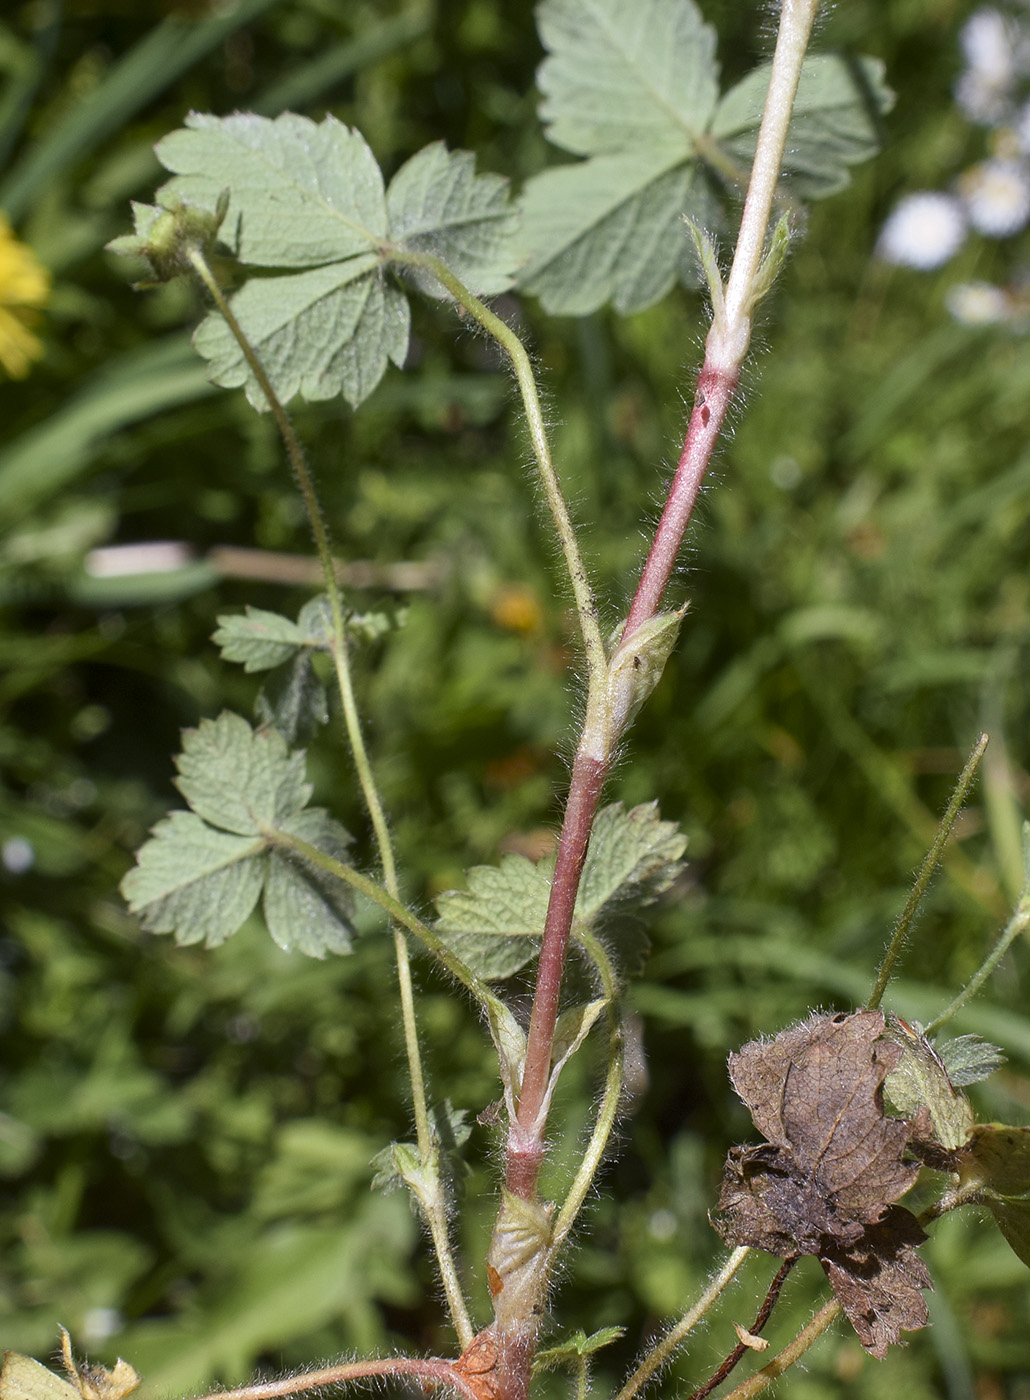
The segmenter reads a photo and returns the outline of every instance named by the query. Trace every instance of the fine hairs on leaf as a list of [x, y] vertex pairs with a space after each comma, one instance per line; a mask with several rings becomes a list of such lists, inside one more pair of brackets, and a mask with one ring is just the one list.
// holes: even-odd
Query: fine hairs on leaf
[[[779, 280], [802, 202], [833, 196], [875, 151], [893, 97], [878, 59], [807, 53], [817, 0], [783, 0], [772, 60], [725, 85], [714, 30], [693, 0], [539, 0], [539, 132], [519, 147], [520, 190], [437, 139], [410, 154], [382, 120], [374, 142], [333, 115], [192, 112], [155, 147], [168, 178], [111, 250], [141, 261], [156, 282], [188, 276], [209, 307], [192, 340], [214, 384], [236, 390], [278, 430], [315, 542], [325, 592], [302, 603], [220, 612], [213, 642], [237, 686], [260, 685], [253, 724], [228, 710], [183, 732], [175, 782], [185, 805], [157, 823], [120, 888], [144, 929], [216, 949], [261, 912], [276, 970], [289, 952], [316, 959], [353, 952], [358, 920], [353, 891], [374, 901], [380, 924], [348, 962], [311, 967], [304, 986], [339, 998], [298, 1085], [283, 1074], [297, 1151], [261, 1188], [280, 1305], [338, 1223], [300, 1219], [348, 1171], [361, 1182], [346, 1261], [331, 1256], [311, 1291], [309, 1335], [329, 1335], [350, 1306], [374, 1348], [373, 1295], [442, 1340], [440, 1356], [374, 1356], [227, 1393], [237, 1400], [266, 1400], [376, 1376], [474, 1400], [528, 1400], [534, 1381], [584, 1400], [627, 1326], [543, 1330], [562, 1302], [554, 1286], [610, 1144], [624, 1094], [629, 982], [647, 957], [649, 916], [672, 907], [681, 922], [660, 952], [670, 962], [697, 952], [691, 910], [679, 896], [687, 837], [633, 781], [605, 800], [614, 765], [644, 707], [664, 704], [675, 680], [664, 671], [694, 616], [668, 593], [711, 458], [739, 407], [755, 309]], [[395, 641], [400, 615], [347, 597], [299, 426], [322, 442], [390, 376], [378, 402], [406, 424], [416, 361], [441, 374], [428, 338], [464, 318], [492, 338], [511, 364], [548, 513], [574, 602], [567, 638], [547, 640], [550, 659], [578, 647], [584, 699], [555, 850], [537, 861], [515, 849], [466, 871], [463, 888], [448, 890], [461, 853], [439, 854], [454, 832], [402, 804], [417, 761], [390, 730], [393, 691], [367, 672]], [[863, 1349], [878, 1360], [930, 1322], [924, 1226], [966, 1204], [988, 1211], [1019, 1259], [1030, 1263], [1030, 1128], [980, 1121], [966, 1092], [1002, 1063], [1000, 1048], [970, 1033], [937, 1043], [931, 1034], [967, 1001], [1030, 923], [1029, 890], [977, 973], [928, 1028], [879, 1007], [987, 741], [980, 736], [861, 1010], [814, 1012], [729, 1054], [729, 1078], [763, 1141], [730, 1148], [710, 1220], [727, 1248], [698, 1298], [660, 1305], [681, 1314], [637, 1361], [616, 1400], [633, 1400], [706, 1319], [723, 1356], [693, 1394], [706, 1397], [754, 1353], [753, 1373], [733, 1394], [756, 1394], [843, 1312]], [[592, 578], [568, 506], [534, 374], [549, 352], [525, 346], [514, 328], [532, 316], [491, 310], [489, 298], [531, 298], [555, 316], [643, 312], [678, 287], [708, 286], [712, 316], [677, 470], [618, 631], [605, 640]], [[708, 1092], [700, 1054], [739, 1043], [773, 1003], [759, 976], [746, 988], [735, 963], [683, 997], [694, 1050], [682, 1054], [690, 1097]], [[66, 1382], [10, 1351], [0, 1374], [0, 1400], [123, 1400], [136, 1373], [77, 1364], [65, 1339]], [[398, 1271], [366, 1298], [359, 1275], [380, 1268], [377, 1221], [396, 1227], [395, 1257], [411, 1252], [411, 1219], [387, 1194], [402, 1189], [424, 1228], [446, 1314], [429, 1320], [414, 1275]], [[764, 1365], [765, 1325], [784, 1308], [783, 1282], [802, 1255], [818, 1260], [833, 1299]], [[361, 448], [333, 486], [334, 510], [367, 486], [370, 510], [438, 512], [438, 496], [395, 484], [393, 462], [364, 460]], [[338, 721], [352, 767], [356, 838], [311, 797], [331, 787], [320, 741]], [[382, 1010], [396, 987], [406, 1076], [400, 1111], [389, 1090], [370, 1109], [354, 1088], [371, 1064], [395, 1058]], [[759, 1306], [730, 1319], [715, 1310], [754, 1250], [781, 1260]], [[546, 796], [509, 792], [477, 850], [489, 853], [520, 821], [550, 821]], [[273, 1347], [297, 1345], [267, 1317], [252, 1349], [234, 1337], [210, 1368], [239, 1374]], [[487, 1062], [453, 1085], [434, 1083], [442, 1036], [481, 1046]], [[406, 702], [424, 703], [432, 629], [399, 654]], [[470, 728], [517, 729], [508, 688], [486, 706], [460, 699]], [[699, 1171], [681, 1193], [697, 1226], [687, 1276], [706, 1252]], [[784, 770], [805, 755], [792, 735], [769, 724], [765, 747]], [[440, 969], [456, 981], [481, 1024], [427, 983]], [[474, 6], [459, 28], [459, 47], [494, 43]], [[442, 536], [459, 558], [470, 523], [440, 508]], [[476, 1123], [498, 1129], [501, 1162], [477, 1161]], [[275, 970], [258, 989], [270, 1022], [280, 1015]], [[491, 783], [474, 777], [463, 800], [478, 820]], [[693, 873], [706, 900], [734, 899], [701, 866]], [[681, 794], [699, 793], [691, 752], [682, 753]], [[788, 616], [777, 649], [812, 640]], [[175, 1224], [180, 1234], [203, 1235], [210, 1222], [200, 1214]], [[446, 368], [445, 399], [460, 408], [460, 376]], [[311, 778], [300, 741], [320, 732]], [[212, 961], [249, 954], [249, 932]], [[904, 1202], [917, 1183], [928, 1201], [918, 1215]], [[438, 918], [429, 927], [415, 911], [432, 897]], [[649, 1205], [656, 1256], [667, 1241]], [[441, 684], [458, 689], [448, 651]], [[292, 419], [294, 400], [323, 405]], [[231, 1229], [210, 1224], [216, 1252]], [[835, 993], [856, 976], [842, 961]], [[562, 157], [544, 165], [543, 137]]]

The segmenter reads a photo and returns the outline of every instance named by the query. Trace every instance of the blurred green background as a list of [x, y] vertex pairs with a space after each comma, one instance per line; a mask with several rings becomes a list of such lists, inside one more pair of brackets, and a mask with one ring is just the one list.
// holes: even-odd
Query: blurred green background
[[[309, 539], [271, 422], [207, 383], [187, 341], [200, 301], [182, 285], [136, 294], [103, 243], [129, 228], [129, 198], [149, 199], [160, 174], [150, 146], [190, 110], [331, 113], [363, 130], [386, 172], [441, 136], [517, 182], [551, 158], [536, 123], [533, 73], [540, 56], [530, 7], [496, 0], [243, 0], [231, 7], [15, 0], [0, 23], [0, 207], [54, 279], [37, 331], [46, 350], [24, 380], [0, 380], [0, 1085], [0, 1343], [46, 1358], [62, 1322], [96, 1358], [132, 1360], [155, 1395], [185, 1392], [346, 1351], [399, 1347], [451, 1351], [422, 1234], [404, 1198], [369, 1193], [369, 1158], [410, 1131], [390, 948], [374, 922], [354, 957], [318, 964], [279, 953], [256, 923], [214, 953], [139, 934], [115, 888], [150, 825], [175, 801], [170, 768], [180, 729], [227, 706], [250, 714], [258, 681], [221, 662], [209, 640], [218, 613], [253, 604], [292, 613], [311, 594], [280, 556], [309, 554]], [[692, 602], [679, 650], [629, 742], [609, 792], [631, 804], [653, 798], [690, 833], [689, 870], [653, 916], [651, 961], [634, 989], [633, 1092], [581, 1246], [557, 1288], [551, 1335], [621, 1323], [627, 1335], [597, 1363], [602, 1387], [701, 1286], [720, 1248], [706, 1218], [727, 1146], [753, 1132], [725, 1077], [726, 1052], [804, 1012], [860, 1002], [964, 757], [982, 726], [993, 735], [988, 759], [889, 1004], [928, 1020], [975, 969], [1019, 887], [1021, 811], [1028, 801], [1030, 346], [1007, 330], [956, 326], [943, 307], [948, 284], [1017, 269], [1027, 242], [972, 243], [940, 274], [888, 270], [871, 259], [878, 228], [898, 195], [946, 182], [983, 144], [951, 105], [958, 29], [973, 7], [953, 0], [853, 0], [825, 20], [819, 42], [883, 57], [898, 98], [882, 155], [812, 216], [765, 315], [733, 436], [721, 452], [675, 591]], [[503, 365], [441, 306], [419, 307], [410, 368], [391, 372], [357, 416], [338, 403], [297, 408], [341, 558], [360, 562], [353, 605], [407, 609], [407, 623], [358, 660], [369, 737], [415, 907], [505, 849], [540, 853], [555, 830], [576, 708], [574, 631]], [[700, 302], [680, 291], [642, 316], [546, 321], [532, 302], [506, 301], [537, 354], [559, 461], [612, 624], [624, 607], [682, 430], [704, 332]], [[929, 1246], [935, 1326], [878, 1364], [841, 1328], [784, 1385], [791, 1397], [1030, 1398], [1029, 1276], [991, 1226], [969, 1214], [942, 1222]], [[1030, 1022], [1024, 942], [954, 1027], [994, 1038], [1010, 1061], [975, 1097], [982, 1116], [1022, 1124], [1030, 1115]], [[499, 1093], [480, 1026], [429, 966], [419, 963], [424, 1037], [435, 1092], [476, 1117]], [[478, 1320], [489, 1318], [482, 1272], [498, 1155], [496, 1129], [475, 1126], [456, 1193]], [[756, 1256], [719, 1317], [665, 1382], [678, 1391], [704, 1377], [733, 1342], [729, 1317], [748, 1322], [775, 1266]], [[709, 2], [727, 80], [745, 74], [771, 42], [765, 7]], [[336, 729], [310, 748], [318, 795], [373, 853]], [[578, 1153], [597, 1069], [584, 1055], [561, 1092], [555, 1190]], [[176, 541], [186, 562], [168, 573], [104, 576], [97, 548]], [[823, 1277], [809, 1260], [791, 1280], [769, 1336], [780, 1344], [809, 1316]]]

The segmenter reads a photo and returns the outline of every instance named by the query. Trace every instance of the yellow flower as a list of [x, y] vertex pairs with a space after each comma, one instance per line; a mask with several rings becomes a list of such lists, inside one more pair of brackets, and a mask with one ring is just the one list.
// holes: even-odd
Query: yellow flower
[[23, 378], [28, 374], [32, 360], [39, 357], [43, 351], [42, 343], [29, 328], [35, 317], [35, 309], [45, 304], [51, 291], [49, 274], [36, 259], [32, 251], [16, 239], [6, 218], [0, 213], [0, 365], [11, 378]]

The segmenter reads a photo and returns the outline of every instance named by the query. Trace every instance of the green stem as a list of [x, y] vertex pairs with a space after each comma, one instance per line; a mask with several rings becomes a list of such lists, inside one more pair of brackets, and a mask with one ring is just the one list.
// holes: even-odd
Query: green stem
[[[285, 409], [274, 390], [266, 372], [199, 249], [191, 248], [188, 255], [192, 266], [232, 332], [267, 401], [282, 436], [310, 524], [322, 570], [332, 623], [332, 655], [348, 738], [359, 783], [374, 832], [387, 892], [399, 905], [399, 886], [392, 840], [364, 738], [353, 689], [343, 605], [325, 521], [302, 448]], [[439, 1189], [423, 1201], [452, 1318], [463, 1350], [474, 1334], [453, 1261], [439, 1169], [439, 1149], [431, 1126], [419, 1041], [408, 945], [395, 921], [393, 935], [417, 1141], [423, 1165]]]
[[988, 734], [981, 734], [962, 771], [933, 841], [925, 857], [882, 960], [866, 1009], [873, 1010], [879, 1006], [896, 964], [906, 942], [915, 916], [930, 881], [939, 865], [955, 822], [972, 783], [976, 770], [988, 743]]
[[987, 957], [966, 986], [955, 998], [925, 1029], [925, 1034], [931, 1034], [948, 1022], [977, 992], [996, 967], [1016, 937], [1030, 926], [1030, 896], [1025, 892], [1019, 904]]
[[614, 1400], [630, 1400], [649, 1382], [695, 1326], [701, 1321], [728, 1286], [749, 1252], [748, 1247], [740, 1246], [734, 1249], [702, 1295], [673, 1328], [651, 1348]]
[[552, 1237], [552, 1257], [571, 1229], [591, 1188], [605, 1151], [617, 1114], [624, 1082], [623, 1032], [619, 1007], [618, 988], [612, 965], [601, 943], [592, 934], [580, 934], [580, 940], [597, 967], [607, 1005], [609, 1036], [608, 1064], [603, 1095], [591, 1135], [575, 1177], [555, 1221]]
[[522, 399], [539, 476], [563, 554], [575, 601], [588, 675], [587, 710], [592, 714], [602, 701], [607, 670], [607, 657], [593, 593], [574, 529], [551, 455], [536, 383], [529, 355], [519, 337], [457, 278], [442, 260], [428, 253], [412, 252], [388, 244], [383, 251], [385, 257], [395, 264], [420, 268], [431, 273], [454, 298], [503, 349], [511, 361]]

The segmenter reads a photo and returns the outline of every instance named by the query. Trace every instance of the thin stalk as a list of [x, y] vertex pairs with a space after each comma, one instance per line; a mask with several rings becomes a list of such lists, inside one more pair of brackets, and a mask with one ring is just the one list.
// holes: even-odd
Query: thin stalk
[[[267, 401], [280, 430], [309, 521], [321, 566], [332, 622], [332, 657], [353, 761], [374, 832], [387, 892], [399, 903], [399, 886], [392, 840], [364, 738], [353, 689], [343, 604], [325, 521], [304, 453], [288, 415], [274, 390], [266, 372], [199, 249], [191, 247], [188, 259], [232, 332]], [[402, 932], [394, 923], [393, 935], [414, 1117], [420, 1157], [434, 1179], [439, 1182], [439, 1152], [430, 1121], [418, 1033], [409, 951]], [[474, 1335], [451, 1252], [445, 1205], [440, 1191], [422, 1202], [430, 1229], [452, 1320], [463, 1349]]]
[[865, 1009], [872, 1010], [879, 1006], [893, 972], [894, 967], [906, 943], [914, 918], [931, 879], [938, 868], [959, 812], [967, 796], [978, 766], [989, 741], [989, 735], [982, 733], [966, 761], [934, 839], [923, 861], [915, 882], [896, 925], [889, 944], [877, 973], [876, 980]]
[[607, 1013], [609, 1032], [608, 1062], [604, 1089], [592, 1132], [575, 1177], [555, 1221], [552, 1237], [552, 1257], [569, 1233], [589, 1192], [603, 1157], [617, 1114], [624, 1082], [623, 1031], [618, 999], [618, 988], [611, 962], [599, 940], [585, 933], [580, 939], [599, 971], [603, 993], [608, 1002]]
[[559, 540], [573, 592], [588, 673], [588, 709], [591, 696], [600, 692], [607, 668], [607, 658], [595, 601], [574, 528], [551, 455], [539, 395], [528, 352], [516, 333], [464, 285], [441, 259], [427, 253], [411, 252], [388, 245], [384, 251], [391, 262], [423, 269], [431, 273], [454, 298], [502, 348], [508, 356], [516, 377], [529, 429], [531, 443], [546, 501]]
[[994, 947], [966, 986], [954, 999], [926, 1028], [925, 1034], [931, 1034], [948, 1022], [977, 992], [994, 970], [1016, 937], [1030, 926], [1030, 899], [1025, 893], [1017, 908], [995, 943]]
[[704, 1293], [672, 1329], [651, 1348], [614, 1400], [631, 1400], [655, 1375], [686, 1337], [703, 1318], [726, 1289], [750, 1251], [748, 1247], [740, 1246], [732, 1251], [722, 1268], [713, 1278]]
[[262, 833], [266, 840], [281, 848], [291, 850], [305, 860], [346, 883], [378, 904], [393, 920], [409, 930], [426, 948], [470, 993], [485, 1011], [490, 1006], [491, 996], [484, 983], [416, 916], [379, 884], [362, 873], [286, 831], [270, 828]]
[[841, 1304], [834, 1298], [827, 1302], [803, 1329], [797, 1335], [774, 1359], [727, 1394], [723, 1400], [747, 1400], [763, 1391], [788, 1369], [797, 1362], [828, 1328], [841, 1311]]
[[[784, 1260], [774, 1277], [751, 1326], [748, 1330], [752, 1337], [759, 1336], [769, 1319], [788, 1275], [800, 1256], [793, 1256]], [[688, 1400], [705, 1400], [728, 1376], [744, 1356], [752, 1349], [742, 1341], [728, 1355], [724, 1361], [708, 1380], [690, 1396]]]
[[471, 1400], [482, 1400], [477, 1393], [447, 1359], [385, 1358], [374, 1360], [343, 1363], [268, 1382], [215, 1392], [202, 1396], [199, 1400], [271, 1400], [371, 1377], [411, 1376], [424, 1385], [449, 1387]]

